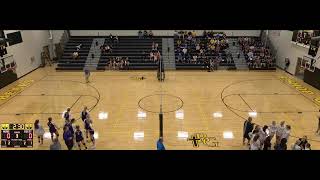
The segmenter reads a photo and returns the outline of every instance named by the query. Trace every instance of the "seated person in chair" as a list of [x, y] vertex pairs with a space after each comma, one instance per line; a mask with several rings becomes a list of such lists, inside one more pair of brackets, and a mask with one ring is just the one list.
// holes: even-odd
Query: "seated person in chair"
[[76, 50], [75, 53], [74, 51], [72, 55], [73, 59], [79, 59], [79, 54]]

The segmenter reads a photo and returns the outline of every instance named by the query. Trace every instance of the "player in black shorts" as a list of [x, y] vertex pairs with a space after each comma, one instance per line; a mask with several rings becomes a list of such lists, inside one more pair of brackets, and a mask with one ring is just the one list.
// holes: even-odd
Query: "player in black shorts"
[[82, 121], [83, 121], [89, 117], [89, 111], [88, 113], [87, 108], [86, 105], [81, 113], [81, 117]]
[[86, 150], [87, 148], [87, 147], [84, 141], [83, 135], [81, 129], [80, 131], [80, 127], [78, 124], [76, 127], [75, 135], [76, 143], [77, 143], [80, 150], [81, 150], [81, 142], [85, 147]]
[[49, 128], [49, 132], [51, 133], [51, 138], [53, 142], [53, 139], [54, 133], [58, 139], [59, 134], [57, 130], [58, 129], [52, 121], [52, 119], [50, 116], [48, 119], [48, 123], [47, 124]]
[[94, 131], [94, 129], [92, 127], [92, 123], [90, 119], [89, 118], [85, 119], [84, 123], [85, 125], [86, 134], [87, 141], [87, 143], [89, 138], [88, 135], [90, 135], [90, 138], [93, 144], [93, 146], [95, 146]]

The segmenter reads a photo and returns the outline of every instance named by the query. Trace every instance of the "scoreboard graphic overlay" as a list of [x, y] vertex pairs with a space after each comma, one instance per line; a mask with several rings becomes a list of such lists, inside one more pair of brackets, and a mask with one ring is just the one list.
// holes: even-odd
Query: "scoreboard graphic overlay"
[[33, 146], [33, 124], [12, 124], [6, 123], [8, 124], [1, 124], [1, 148], [32, 148]]

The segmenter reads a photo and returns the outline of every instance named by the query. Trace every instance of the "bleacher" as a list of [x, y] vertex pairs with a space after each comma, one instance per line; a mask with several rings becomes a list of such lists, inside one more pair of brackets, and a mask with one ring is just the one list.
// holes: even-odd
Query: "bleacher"
[[[92, 45], [93, 37], [89, 37], [73, 36], [75, 37], [70, 37], [69, 41], [65, 44], [64, 51], [62, 57], [58, 61], [57, 65], [56, 70], [82, 70], [85, 64], [91, 45]], [[78, 44], [82, 44], [81, 48], [79, 52], [79, 59], [74, 60], [72, 57], [73, 52], [76, 51], [76, 46], [80, 45]]]
[[[177, 62], [178, 58], [178, 55], [179, 54], [175, 53], [176, 65], [176, 69], [179, 70], [191, 70], [189, 69], [197, 70], [201, 70], [206, 68], [206, 65], [203, 59], [198, 59], [196, 64], [192, 63], [187, 63]], [[222, 60], [219, 64], [219, 66], [222, 66], [226, 68], [227, 69], [235, 69], [235, 65], [234, 61], [231, 61], [227, 62], [226, 59], [226, 50], [219, 51], [222, 58]], [[176, 50], [178, 46], [177, 43], [178, 38], [176, 36], [174, 39], [174, 46], [175, 50]], [[215, 59], [219, 55], [206, 55], [206, 57]], [[197, 37], [198, 40], [199, 38], [202, 42], [202, 37]], [[191, 56], [192, 57], [193, 53]]]
[[[97, 69], [99, 70], [103, 70], [108, 69], [108, 67], [109, 61], [111, 57], [128, 57], [129, 63], [130, 61], [129, 68], [129, 69], [134, 70], [152, 70], [157, 69], [157, 63], [150, 61], [149, 54], [151, 52], [152, 48], [152, 42], [158, 43], [159, 44], [158, 48], [161, 54], [162, 50], [162, 37], [155, 37], [152, 39], [146, 38], [148, 39], [141, 39], [140, 40], [138, 36], [119, 36], [119, 42], [118, 44], [113, 46], [112, 53], [108, 53], [108, 54], [105, 53], [101, 55], [98, 65]], [[106, 44], [108, 44], [107, 40], [110, 38], [106, 37]]]

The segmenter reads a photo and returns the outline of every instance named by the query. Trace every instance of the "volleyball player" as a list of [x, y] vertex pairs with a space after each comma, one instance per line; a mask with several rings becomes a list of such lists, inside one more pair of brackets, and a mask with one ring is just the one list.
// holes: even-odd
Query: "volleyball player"
[[86, 106], [85, 106], [82, 112], [81, 113], [81, 118], [83, 122], [86, 118], [89, 118], [89, 113]]
[[64, 114], [65, 123], [70, 122], [71, 116], [71, 111], [70, 113], [71, 109], [69, 108], [67, 108], [67, 110]]
[[72, 150], [74, 144], [73, 141], [73, 135], [71, 129], [70, 130], [68, 126], [64, 126], [63, 138], [68, 149], [68, 150]]
[[81, 129], [80, 131], [80, 127], [78, 124], [76, 127], [75, 136], [76, 142], [78, 145], [80, 151], [81, 149], [81, 142], [84, 146], [86, 150], [87, 148], [86, 143], [84, 141], [83, 135]]
[[48, 119], [48, 123], [47, 124], [49, 128], [49, 133], [50, 131], [52, 142], [53, 140], [54, 133], [56, 136], [57, 139], [59, 135], [59, 134], [57, 130], [58, 129], [54, 123], [53, 124], [52, 119], [50, 116]]
[[43, 144], [43, 136], [45, 132], [43, 128], [40, 124], [38, 119], [37, 119], [34, 124], [35, 132], [35, 133], [38, 137], [38, 142], [41, 144]]
[[276, 121], [272, 121], [272, 123], [269, 127], [269, 136], [271, 137], [271, 141], [272, 140], [277, 130], [277, 128]]
[[284, 134], [285, 128], [285, 121], [282, 121], [278, 127], [277, 126], [276, 137], [276, 145], [278, 145], [280, 143], [282, 135]]
[[94, 146], [95, 146], [94, 131], [94, 129], [92, 127], [92, 122], [88, 117], [86, 120], [85, 118], [85, 122], [84, 120], [86, 134], [87, 142], [89, 142], [88, 140], [89, 138], [89, 134], [90, 136], [90, 140], [92, 141], [93, 145]]

